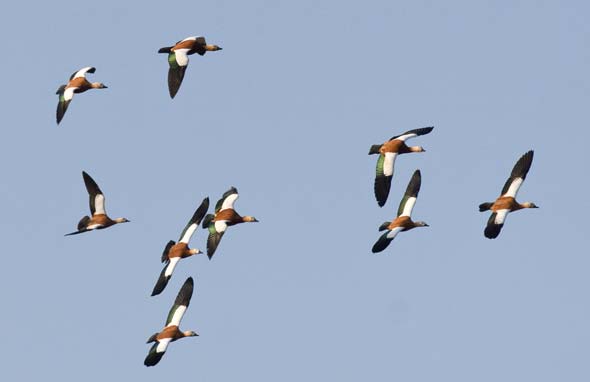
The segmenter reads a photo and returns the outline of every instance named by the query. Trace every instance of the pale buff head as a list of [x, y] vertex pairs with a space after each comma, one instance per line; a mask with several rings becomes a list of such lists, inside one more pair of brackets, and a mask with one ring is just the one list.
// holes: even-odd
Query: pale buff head
[[95, 89], [101, 89], [108, 88], [107, 86], [102, 83], [98, 82], [93, 82], [95, 83], [91, 83], [91, 87]]

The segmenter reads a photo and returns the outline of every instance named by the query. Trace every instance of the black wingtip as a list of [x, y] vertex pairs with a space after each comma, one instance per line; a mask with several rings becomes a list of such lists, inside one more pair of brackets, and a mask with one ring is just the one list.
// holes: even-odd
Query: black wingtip
[[183, 305], [188, 307], [193, 293], [194, 286], [194, 282], [192, 277], [189, 277], [184, 283], [181, 288], [177, 296], [175, 301], [175, 305]]
[[420, 187], [422, 183], [422, 174], [420, 170], [416, 170], [412, 176], [409, 183], [408, 184], [405, 195], [409, 197], [418, 197], [418, 193], [420, 192]]
[[485, 228], [484, 232], [484, 236], [489, 239], [494, 239], [498, 237], [501, 230], [503, 226], [503, 224], [493, 224], [495, 225], [490, 225]]
[[158, 53], [170, 53], [172, 47], [163, 47], [158, 50]]
[[388, 246], [392, 239], [390, 239], [386, 237], [389, 232], [389, 231], [381, 235], [377, 241], [373, 246], [372, 249], [372, 253], [377, 253], [381, 252], [388, 247]]
[[208, 210], [210, 201], [209, 202], [209, 197], [205, 197], [193, 215], [191, 219], [191, 223], [197, 224], [197, 227], [201, 222], [201, 221], [206, 214]]
[[383, 207], [386, 204], [390, 190], [392, 177], [393, 176], [377, 175], [374, 182], [374, 192], [377, 203], [379, 207]]
[[157, 347], [157, 343], [155, 344], [154, 344], [147, 357], [146, 357], [144, 361], [144, 365], [148, 367], [153, 366], [155, 366], [160, 361], [164, 354], [165, 353], [157, 353], [155, 349]]
[[167, 267], [168, 267], [168, 264], [166, 264], [160, 274], [151, 294], [152, 297], [158, 295], [163, 292], [163, 291], [166, 287], [171, 277], [172, 276], [165, 276], [165, 272]]

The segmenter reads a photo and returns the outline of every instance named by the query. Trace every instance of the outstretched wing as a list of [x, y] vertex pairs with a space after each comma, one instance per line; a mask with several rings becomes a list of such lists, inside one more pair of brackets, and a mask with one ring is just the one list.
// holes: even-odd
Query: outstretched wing
[[194, 283], [192, 277], [189, 277], [185, 282], [181, 288], [175, 300], [174, 304], [170, 310], [167, 318], [165, 326], [167, 327], [172, 325], [179, 326], [181, 320], [184, 314], [190, 303], [193, 292]]
[[83, 177], [85, 185], [89, 195], [89, 200], [90, 210], [92, 215], [99, 214], [106, 214], [105, 209], [105, 199], [103, 194], [96, 182], [85, 172], [83, 170]]
[[425, 128], [420, 128], [411, 130], [404, 133], [400, 135], [392, 137], [390, 140], [397, 139], [403, 141], [404, 141], [410, 138], [423, 135], [430, 133], [433, 129], [435, 127], [423, 127]]
[[404, 196], [401, 201], [397, 212], [398, 216], [406, 216], [410, 217], [412, 211], [417, 199], [421, 184], [421, 175], [420, 170], [416, 170], [413, 175], [408, 185]]
[[174, 67], [170, 66], [168, 73], [168, 83], [170, 98], [174, 98], [178, 91], [183, 80], [186, 69], [186, 66], [180, 67], [181, 66]]
[[159, 295], [165, 288], [167, 284], [170, 279], [175, 268], [181, 258], [179, 257], [174, 257], [167, 262], [162, 270], [156, 283], [153, 289], [151, 296]]
[[238, 192], [236, 188], [232, 186], [229, 190], [225, 192], [222, 196], [217, 202], [215, 208], [215, 214], [222, 210], [228, 209], [229, 208], [233, 209], [235, 201], [237, 200], [239, 196]]
[[228, 224], [224, 221], [217, 221], [209, 223], [208, 229], [209, 233], [207, 241], [207, 255], [210, 260], [215, 252], [224, 234]]
[[179, 242], [188, 243], [195, 231], [198, 227], [201, 221], [207, 212], [209, 205], [209, 199], [207, 196], [202, 202], [193, 215], [182, 232], [180, 237]]
[[95, 67], [85, 67], [75, 72], [70, 76], [70, 80], [74, 79], [75, 78], [81, 78], [79, 77], [85, 78], [86, 74], [89, 73], [95, 73]]
[[74, 88], [69, 88], [65, 85], [61, 85], [56, 92], [59, 96], [58, 104], [56, 111], [56, 119], [58, 125], [63, 118], [71, 101], [73, 97], [74, 92]]
[[171, 341], [171, 338], [164, 338], [166, 339], [159, 340], [151, 347], [149, 352], [147, 356], [144, 361], [144, 365], [150, 367], [148, 366], [153, 366], [157, 364], [161, 359], [166, 351], [168, 346]]
[[398, 233], [402, 231], [403, 227], [397, 227], [392, 230], [386, 230], [386, 232], [380, 236], [380, 237], [374, 245], [373, 244], [372, 251], [373, 253], [377, 253], [382, 251], [387, 248], [391, 241], [396, 237]]
[[526, 153], [518, 160], [513, 168], [510, 176], [506, 182], [502, 190], [501, 195], [515, 198], [518, 191], [526, 177], [532, 163], [534, 152], [535, 151], [531, 150]]
[[506, 218], [509, 212], [508, 208], [507, 209], [499, 210], [491, 214], [484, 231], [484, 236], [490, 239], [496, 238], [499, 234], [504, 224]]
[[380, 154], [376, 167], [376, 175], [374, 185], [374, 193], [379, 206], [382, 207], [386, 203], [390, 190], [392, 177], [394, 172], [394, 165], [397, 153], [388, 152], [384, 154]]

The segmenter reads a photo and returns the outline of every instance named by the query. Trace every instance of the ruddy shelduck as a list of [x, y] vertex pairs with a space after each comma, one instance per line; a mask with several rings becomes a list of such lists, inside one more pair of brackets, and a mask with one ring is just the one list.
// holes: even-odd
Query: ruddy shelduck
[[148, 339], [147, 343], [155, 342], [144, 361], [144, 366], [154, 366], [159, 362], [166, 351], [169, 344], [181, 338], [187, 337], [198, 336], [197, 332], [191, 331], [181, 331], [179, 328], [180, 323], [190, 303], [193, 292], [194, 283], [192, 277], [189, 277], [182, 286], [168, 315], [164, 329], [160, 332], [154, 334]]
[[104, 195], [97, 184], [84, 170], [82, 173], [84, 182], [89, 196], [89, 202], [91, 214], [91, 217], [87, 216], [82, 217], [77, 226], [77, 231], [64, 235], [66, 236], [73, 235], [97, 229], [104, 229], [116, 224], [129, 222], [129, 220], [125, 218], [120, 218], [112, 219], [107, 216], [105, 209], [105, 199]]
[[394, 166], [397, 156], [402, 154], [416, 152], [425, 152], [424, 148], [420, 146], [406, 146], [405, 140], [430, 133], [434, 127], [426, 127], [408, 131], [400, 135], [393, 137], [383, 144], [372, 145], [368, 155], [379, 154], [379, 156], [376, 167], [376, 175], [374, 185], [374, 193], [379, 206], [381, 207], [386, 203], [389, 193], [391, 185], [391, 181], [394, 173]]
[[224, 193], [221, 199], [216, 203], [215, 214], [208, 214], [203, 221], [203, 228], [208, 229], [209, 233], [207, 244], [207, 254], [210, 260], [211, 259], [216, 250], [219, 243], [225, 232], [227, 227], [246, 222], [259, 222], [254, 216], [240, 216], [234, 209], [234, 204], [239, 196], [236, 187], [232, 187]]
[[188, 243], [198, 227], [206, 213], [209, 207], [209, 199], [207, 196], [202, 202], [193, 215], [182, 232], [178, 244], [171, 239], [167, 244], [160, 259], [165, 265], [152, 292], [152, 296], [158, 295], [163, 291], [171, 277], [176, 266], [181, 259], [202, 253], [199, 249], [193, 248], [189, 248]]
[[189, 60], [188, 56], [196, 53], [202, 56], [208, 51], [215, 51], [222, 50], [222, 48], [216, 45], [207, 44], [205, 38], [201, 36], [193, 36], [177, 42], [174, 46], [160, 48], [158, 53], [167, 53], [169, 66], [168, 77], [168, 84], [170, 97], [174, 98], [178, 91], [183, 80], [184, 76]]
[[407, 231], [417, 227], [426, 227], [429, 225], [422, 221], [412, 221], [411, 216], [412, 211], [416, 202], [421, 185], [421, 175], [420, 170], [416, 170], [413, 175], [407, 187], [405, 194], [401, 201], [398, 209], [397, 216], [392, 222], [385, 222], [379, 227], [379, 231], [386, 231], [372, 247], [372, 252], [377, 253], [383, 251], [396, 236], [400, 232]]
[[95, 73], [95, 67], [85, 67], [72, 74], [67, 85], [61, 85], [56, 92], [59, 96], [59, 100], [56, 112], [57, 125], [60, 123], [75, 93], [82, 93], [90, 89], [101, 89], [108, 88], [103, 83], [97, 82], [90, 83], [86, 78], [86, 73]]
[[510, 176], [504, 186], [499, 197], [493, 202], [483, 203], [479, 205], [479, 212], [491, 210], [492, 212], [484, 232], [484, 236], [490, 239], [496, 238], [499, 234], [504, 224], [507, 215], [511, 212], [526, 208], [538, 208], [538, 206], [531, 202], [518, 203], [515, 198], [531, 166], [533, 157], [535, 151], [531, 150], [526, 153], [518, 160], [513, 168]]

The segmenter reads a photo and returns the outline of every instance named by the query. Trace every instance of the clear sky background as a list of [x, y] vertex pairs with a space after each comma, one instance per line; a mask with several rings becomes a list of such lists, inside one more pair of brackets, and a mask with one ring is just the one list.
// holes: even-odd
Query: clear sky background
[[[2, 337], [0, 379], [15, 381], [159, 381], [186, 378], [192, 381], [590, 381], [590, 284], [588, 156], [590, 96], [590, 8], [584, 1], [369, 1], [217, 1], [205, 2], [9, 2], [0, 11], [0, 40], [3, 46], [0, 144], [2, 233], [4, 265], [0, 285]], [[241, 192], [236, 211], [259, 218], [260, 223], [230, 227], [211, 262], [204, 255], [181, 261], [164, 294], [148, 297], [161, 270], [160, 254], [167, 241], [177, 237], [204, 196], [213, 203], [233, 184]], [[493, 241], [482, 236], [488, 215], [477, 212], [478, 204], [496, 198], [517, 159], [531, 148], [536, 156], [518, 199], [537, 203], [541, 208], [511, 214], [499, 238]], [[366, 155], [370, 146], [405, 131], [434, 124], [433, 133], [411, 140], [428, 151], [399, 157], [388, 203], [379, 209], [372, 193], [376, 157]], [[158, 366], [145, 368], [146, 338], [160, 330], [181, 284], [189, 276], [195, 277], [195, 293], [181, 327], [201, 335], [173, 343]], [[392, 219], [412, 172], [422, 170], [422, 187], [413, 215], [431, 226], [400, 234], [383, 254], [371, 254], [381, 222]], [[168, 62], [156, 50], [191, 35], [202, 35], [224, 50], [192, 57], [182, 86], [174, 101], [169, 98], [166, 81]], [[130, 218], [131, 223], [72, 237], [64, 237], [88, 211], [88, 199], [80, 171], [91, 173], [106, 195], [108, 214]], [[98, 69], [88, 78], [110, 87], [75, 96], [60, 126], [55, 126], [56, 90], [75, 71], [89, 65]], [[205, 249], [206, 231], [198, 230], [191, 246]]]

